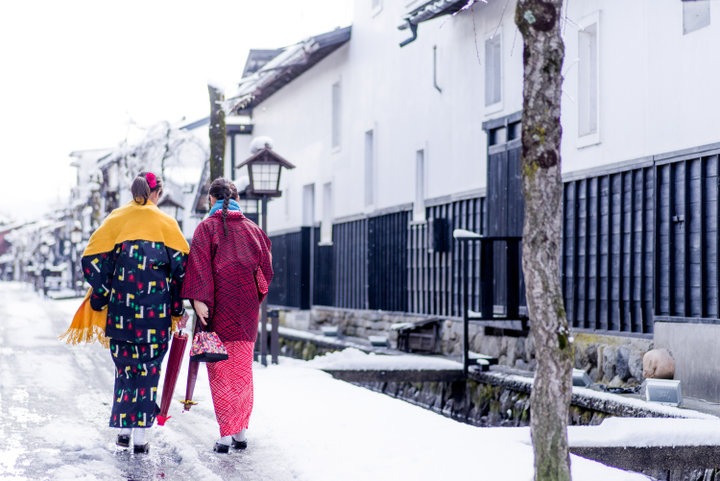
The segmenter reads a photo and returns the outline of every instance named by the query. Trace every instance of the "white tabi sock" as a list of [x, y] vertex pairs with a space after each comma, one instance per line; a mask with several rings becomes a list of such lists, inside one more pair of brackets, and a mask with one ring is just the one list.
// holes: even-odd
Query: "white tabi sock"
[[130, 428], [120, 428], [119, 433], [119, 435], [125, 435], [130, 436], [132, 432], [132, 429]]
[[221, 444], [229, 446], [231, 444], [231, 440], [232, 436], [228, 435], [229, 436], [224, 436], [219, 439], [218, 443]]
[[245, 441], [246, 441], [246, 429], [242, 429], [241, 431], [237, 433], [232, 436], [235, 441], [240, 441], [238, 442]]
[[133, 431], [133, 444], [137, 446], [141, 446], [145, 444], [146, 442], [146, 436], [147, 428], [134, 428]]

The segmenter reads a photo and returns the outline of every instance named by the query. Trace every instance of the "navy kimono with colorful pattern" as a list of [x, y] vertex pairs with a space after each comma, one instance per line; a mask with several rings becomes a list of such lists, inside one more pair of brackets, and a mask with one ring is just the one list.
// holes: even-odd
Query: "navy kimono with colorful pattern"
[[[82, 264], [85, 277], [92, 288], [90, 303], [93, 310], [107, 309], [106, 336], [110, 338], [110, 348], [115, 367], [115, 384], [110, 427], [151, 427], [158, 413], [157, 390], [162, 362], [168, 348], [172, 321], [170, 316], [181, 316], [184, 311], [180, 296], [187, 254], [163, 244], [163, 222], [168, 229], [166, 215], [152, 204], [144, 206], [126, 206], [123, 215], [113, 217], [114, 211], [95, 234], [119, 241], [106, 252], [94, 252], [83, 256]], [[131, 223], [135, 218], [144, 224], [142, 236], [150, 239], [119, 239], [112, 230], [113, 219]], [[133, 215], [140, 208], [143, 215]], [[131, 234], [136, 236], [137, 229]]]

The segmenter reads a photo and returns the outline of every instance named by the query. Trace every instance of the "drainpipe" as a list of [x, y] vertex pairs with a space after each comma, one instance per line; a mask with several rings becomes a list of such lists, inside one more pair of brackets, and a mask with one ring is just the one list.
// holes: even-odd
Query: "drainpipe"
[[401, 48], [417, 39], [417, 31], [418, 25], [413, 23], [412, 23], [410, 19], [407, 19], [408, 26], [410, 29], [412, 33], [412, 37], [409, 38], [400, 43], [399, 45]]
[[442, 90], [439, 86], [437, 82], [437, 47], [435, 44], [433, 47], [433, 82], [434, 86], [438, 92], [442, 94]]

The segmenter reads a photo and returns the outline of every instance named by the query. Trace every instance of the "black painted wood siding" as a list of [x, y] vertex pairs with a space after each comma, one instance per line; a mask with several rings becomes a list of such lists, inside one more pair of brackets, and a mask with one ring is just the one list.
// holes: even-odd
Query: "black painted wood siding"
[[565, 296], [565, 306], [568, 318], [573, 327], [605, 331], [652, 333], [653, 267], [653, 207], [654, 173], [652, 167], [638, 169], [583, 179], [564, 183], [564, 238], [562, 254], [562, 280]]
[[367, 222], [368, 247], [368, 308], [390, 311], [407, 311], [408, 300], [407, 291], [408, 277], [407, 272], [407, 252], [408, 224], [410, 217], [410, 211], [403, 211], [369, 218]]
[[[313, 269], [313, 305], [333, 306], [335, 301], [335, 280], [334, 257], [334, 249], [333, 245], [323, 245], [316, 241], [314, 246]], [[314, 234], [314, 239], [320, 239], [320, 228], [316, 226]]]
[[367, 280], [367, 218], [335, 224], [333, 228], [333, 247], [335, 278], [335, 300], [334, 305], [341, 308], [362, 309], [368, 309]]
[[675, 320], [710, 320], [714, 323], [720, 316], [718, 286], [720, 273], [718, 257], [720, 238], [718, 234], [718, 218], [720, 214], [718, 207], [718, 154], [661, 163], [655, 165], [657, 198], [655, 207], [657, 212], [655, 224], [658, 235], [655, 240], [655, 316], [669, 317]]
[[[427, 222], [409, 225], [408, 250], [408, 309], [411, 313], [456, 317], [462, 316], [462, 262], [460, 244], [452, 239], [452, 231], [457, 228], [464, 229], [483, 234], [486, 230], [484, 208], [486, 199], [477, 197], [433, 206], [426, 209]], [[480, 256], [479, 243], [473, 243], [469, 251], [469, 290], [471, 294], [471, 305], [473, 309], [479, 309], [480, 297]], [[434, 219], [446, 219], [449, 239], [449, 250], [439, 251], [432, 246], [429, 228]]]
[[719, 291], [720, 282], [718, 220], [720, 213], [718, 206], [718, 154], [655, 162], [645, 167], [567, 182], [564, 187], [565, 210], [564, 215], [563, 284], [568, 318], [573, 326], [604, 331], [652, 334], [654, 319], [670, 319], [676, 321], [715, 322], [720, 318]]
[[278, 305], [303, 309], [310, 309], [310, 227], [302, 227], [298, 231], [270, 237], [272, 244], [273, 265], [274, 275], [268, 294], [268, 304]]

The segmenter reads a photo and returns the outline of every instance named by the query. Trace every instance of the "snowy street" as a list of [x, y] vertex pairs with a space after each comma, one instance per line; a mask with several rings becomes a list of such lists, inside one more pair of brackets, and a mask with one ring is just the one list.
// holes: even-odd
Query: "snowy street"
[[[44, 299], [24, 284], [0, 283], [0, 479], [5, 480], [277, 480], [422, 480], [457, 479], [530, 481], [532, 477], [532, 449], [527, 428], [478, 428], [465, 425], [398, 400], [339, 381], [301, 361], [282, 358], [280, 366], [255, 367], [255, 406], [248, 435], [249, 447], [244, 451], [222, 455], [211, 452], [218, 434], [205, 369], [201, 366], [194, 397], [199, 404], [184, 414], [178, 401], [184, 396], [187, 356], [176, 387], [170, 419], [164, 427], [154, 426], [150, 435], [151, 449], [149, 455], [134, 455], [115, 447], [115, 432], [107, 427], [113, 378], [110, 356], [100, 345], [69, 347], [56, 339], [66, 328], [78, 303], [78, 299], [57, 301]], [[572, 467], [574, 481], [630, 481], [648, 479], [638, 474], [625, 472], [573, 456]]]

